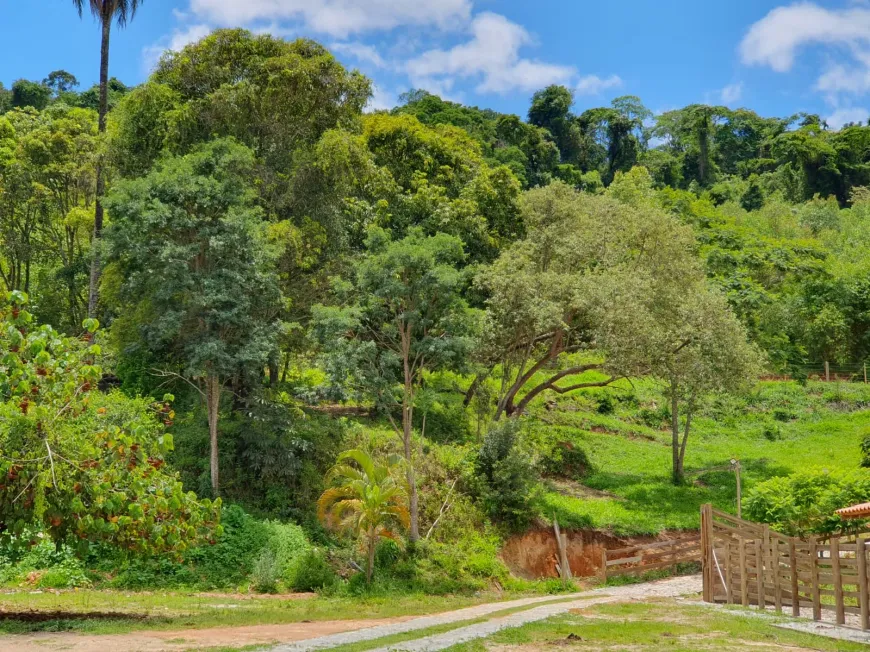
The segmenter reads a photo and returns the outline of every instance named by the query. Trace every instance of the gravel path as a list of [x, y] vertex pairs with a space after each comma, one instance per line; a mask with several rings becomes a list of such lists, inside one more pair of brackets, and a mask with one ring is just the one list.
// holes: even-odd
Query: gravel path
[[453, 645], [488, 636], [502, 629], [516, 627], [576, 609], [602, 603], [659, 597], [672, 597], [701, 592], [701, 576], [676, 578], [650, 583], [598, 589], [584, 593], [492, 603], [436, 615], [417, 618], [401, 623], [374, 627], [297, 642], [272, 648], [270, 652], [305, 652], [332, 648], [341, 645], [369, 641], [388, 636], [481, 618], [496, 612], [519, 607], [532, 606], [530, 609], [491, 620], [458, 628], [451, 631], [378, 649], [377, 652], [384, 652], [388, 650], [419, 651], [442, 650]]

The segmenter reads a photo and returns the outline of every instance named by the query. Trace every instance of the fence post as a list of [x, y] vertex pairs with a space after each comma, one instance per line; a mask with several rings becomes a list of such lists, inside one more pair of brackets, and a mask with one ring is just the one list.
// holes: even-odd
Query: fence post
[[865, 362], [863, 365], [863, 367], [864, 383], [867, 384], [868, 383], [867, 372], [867, 366]]
[[830, 370], [829, 361], [826, 360], [824, 363], [825, 377], [826, 382], [830, 382]]
[[845, 624], [845, 615], [843, 589], [839, 551], [839, 537], [832, 537], [830, 541], [830, 550], [833, 579], [836, 607], [836, 618], [837, 624]]
[[870, 607], [868, 591], [868, 585], [866, 555], [867, 550], [866, 541], [863, 537], [858, 537], [856, 541], [856, 556], [858, 571], [858, 585], [861, 626], [864, 630], [870, 629]]
[[800, 606], [798, 578], [798, 568], [796, 550], [796, 545], [793, 537], [789, 539], [789, 550], [791, 574], [792, 611], [793, 617], [800, 617]]
[[702, 572], [703, 591], [702, 598], [704, 602], [713, 603], [713, 590], [711, 582], [712, 578], [711, 567], [712, 558], [711, 550], [712, 546], [711, 544], [712, 534], [710, 531], [711, 519], [708, 518], [712, 507], [709, 503], [701, 506], [700, 514], [701, 534], [701, 550]]
[[821, 602], [819, 582], [818, 553], [818, 545], [817, 540], [813, 537], [811, 545], [811, 561], [812, 565], [811, 570], [812, 594], [813, 608], [813, 618], [817, 621], [821, 620]]
[[749, 606], [748, 582], [748, 573], [746, 559], [746, 550], [747, 540], [743, 538], [739, 538], [739, 557], [740, 573], [741, 595], [741, 602], [742, 606], [747, 607]]
[[762, 539], [756, 537], [755, 541], [756, 563], [756, 570], [757, 590], [758, 594], [757, 605], [759, 609], [764, 610], [766, 606], [766, 600], [764, 582], [764, 559]]

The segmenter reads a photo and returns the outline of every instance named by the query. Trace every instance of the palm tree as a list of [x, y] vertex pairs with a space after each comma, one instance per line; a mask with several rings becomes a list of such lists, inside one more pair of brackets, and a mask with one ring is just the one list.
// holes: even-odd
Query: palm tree
[[[120, 27], [124, 27], [128, 21], [133, 19], [137, 10], [144, 0], [86, 0], [72, 0], [81, 18], [86, 3], [94, 16], [99, 22], [102, 30], [101, 49], [99, 113], [98, 129], [100, 134], [104, 134], [106, 130], [106, 118], [108, 111], [109, 48], [112, 22], [116, 20]], [[92, 260], [89, 289], [88, 313], [89, 317], [94, 317], [96, 313], [101, 264], [98, 244], [102, 234], [104, 213], [101, 199], [105, 190], [105, 183], [102, 160], [98, 159], [96, 167], [96, 190], [95, 217], [93, 234], [94, 252]]]
[[407, 529], [410, 523], [407, 493], [402, 485], [397, 482], [393, 472], [397, 465], [393, 458], [385, 465], [376, 464], [370, 455], [360, 450], [347, 450], [339, 456], [336, 464], [327, 476], [327, 481], [337, 484], [324, 492], [318, 501], [318, 517], [326, 526], [351, 531], [356, 537], [364, 539], [367, 553], [366, 582], [371, 583], [376, 545], [379, 539], [390, 539], [399, 543], [399, 538], [393, 527], [398, 525]]

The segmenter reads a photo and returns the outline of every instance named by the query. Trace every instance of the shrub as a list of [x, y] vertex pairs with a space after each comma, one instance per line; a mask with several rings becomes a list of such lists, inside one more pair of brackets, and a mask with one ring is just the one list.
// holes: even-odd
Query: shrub
[[756, 486], [744, 500], [744, 514], [747, 519], [769, 524], [775, 529], [789, 535], [802, 536], [813, 534], [826, 534], [859, 527], [863, 522], [844, 521], [834, 514], [835, 510], [854, 504], [870, 501], [870, 472], [861, 470], [830, 473], [826, 471], [814, 470], [771, 479]]
[[485, 437], [477, 457], [475, 476], [469, 479], [469, 483], [474, 489], [483, 510], [487, 515], [506, 524], [513, 529], [520, 529], [528, 524], [532, 513], [532, 505], [536, 480], [535, 465], [529, 454], [519, 449], [518, 444], [520, 425], [516, 419], [492, 427]]
[[593, 467], [585, 451], [570, 442], [560, 441], [555, 444], [551, 450], [542, 460], [542, 468], [544, 473], [550, 476], [579, 480], [588, 475]]
[[267, 547], [260, 554], [255, 563], [251, 577], [251, 585], [254, 590], [260, 593], [273, 593], [277, 592], [277, 585], [280, 572], [278, 563], [274, 552]]
[[861, 466], [865, 468], [870, 468], [870, 428], [864, 431], [862, 439], [861, 445], [862, 458], [861, 462]]
[[291, 586], [296, 591], [302, 592], [321, 591], [333, 587], [337, 582], [338, 578], [335, 572], [328, 562], [324, 553], [317, 549], [311, 549], [300, 558], [296, 564]]

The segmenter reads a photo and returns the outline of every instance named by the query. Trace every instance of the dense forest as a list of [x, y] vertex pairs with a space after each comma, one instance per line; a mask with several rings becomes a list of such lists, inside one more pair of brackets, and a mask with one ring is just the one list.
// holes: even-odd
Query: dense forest
[[[2, 535], [13, 544], [40, 526], [57, 542], [76, 541], [83, 556], [95, 542], [148, 556], [194, 548], [251, 519], [235, 506], [218, 526], [221, 497], [265, 518], [295, 519], [309, 537], [330, 542], [337, 524], [357, 523], [372, 574], [377, 540], [407, 530], [407, 540], [444, 547], [476, 530], [475, 550], [490, 551], [492, 528], [521, 529], [536, 517], [534, 486], [543, 463], [584, 466], [583, 452], [531, 439], [525, 431], [532, 410], [568, 395], [598, 396], [606, 413], [609, 388], [650, 381], [660, 389], [672, 460], [661, 472], [683, 485], [692, 423], [710, 397], [738, 393], [764, 374], [804, 379], [824, 366], [858, 370], [870, 354], [870, 128], [854, 123], [834, 132], [816, 114], [766, 118], [746, 109], [697, 104], [655, 115], [634, 95], [577, 114], [571, 90], [555, 85], [536, 92], [524, 117], [453, 103], [422, 90], [410, 91], [392, 111], [365, 112], [372, 83], [311, 39], [287, 40], [222, 29], [178, 52], [166, 52], [147, 82], [132, 88], [112, 78], [102, 106], [109, 114], [102, 130], [100, 88], [85, 90], [65, 70], [0, 89], [0, 238], [2, 411], [16, 425], [0, 428]], [[433, 553], [422, 565], [450, 565]]]

